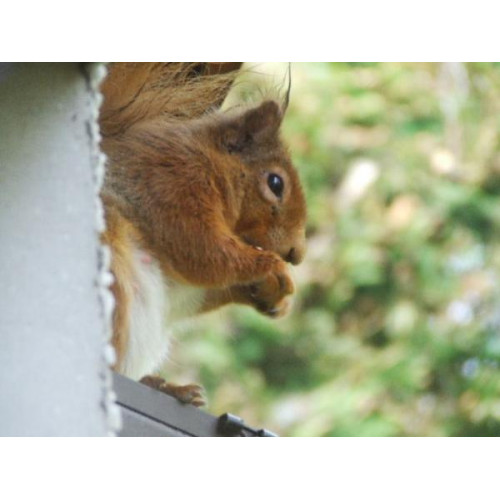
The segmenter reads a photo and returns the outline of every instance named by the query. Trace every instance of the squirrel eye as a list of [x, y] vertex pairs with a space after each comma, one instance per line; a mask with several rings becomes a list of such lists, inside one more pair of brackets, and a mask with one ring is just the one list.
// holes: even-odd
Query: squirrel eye
[[272, 173], [268, 175], [267, 183], [272, 192], [279, 198], [282, 196], [284, 188], [284, 183], [283, 178], [276, 174]]

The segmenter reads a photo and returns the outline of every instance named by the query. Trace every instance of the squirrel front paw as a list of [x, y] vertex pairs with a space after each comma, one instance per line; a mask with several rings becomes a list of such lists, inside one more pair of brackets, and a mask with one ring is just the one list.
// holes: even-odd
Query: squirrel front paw
[[290, 296], [294, 291], [294, 284], [287, 267], [284, 261], [278, 260], [269, 274], [262, 280], [253, 283], [244, 287], [244, 292], [249, 303], [260, 312], [274, 318], [284, 316], [289, 310], [292, 302]]

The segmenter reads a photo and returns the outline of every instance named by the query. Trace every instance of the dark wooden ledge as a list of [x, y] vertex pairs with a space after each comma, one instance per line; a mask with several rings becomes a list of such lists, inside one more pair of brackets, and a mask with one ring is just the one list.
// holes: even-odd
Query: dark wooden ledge
[[227, 414], [217, 417], [189, 405], [182, 404], [174, 398], [116, 373], [113, 374], [114, 388], [117, 394], [117, 402], [122, 412], [123, 425], [119, 435], [125, 437], [226, 437], [230, 436], [247, 437], [270, 437], [275, 435], [264, 429], [254, 429], [248, 426], [239, 418], [231, 414]]

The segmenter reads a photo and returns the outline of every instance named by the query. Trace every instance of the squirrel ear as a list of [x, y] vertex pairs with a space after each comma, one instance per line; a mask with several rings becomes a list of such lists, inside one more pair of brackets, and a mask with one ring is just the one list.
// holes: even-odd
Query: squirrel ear
[[224, 132], [224, 146], [231, 152], [241, 152], [253, 144], [262, 143], [276, 136], [282, 120], [283, 115], [280, 106], [274, 101], [264, 101], [262, 104], [245, 112], [229, 123]]

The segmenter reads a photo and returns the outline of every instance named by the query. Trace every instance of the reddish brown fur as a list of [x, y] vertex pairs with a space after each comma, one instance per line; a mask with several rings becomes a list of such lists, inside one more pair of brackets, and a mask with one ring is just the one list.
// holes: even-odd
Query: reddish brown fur
[[241, 63], [172, 63], [117, 63], [110, 65], [108, 75], [100, 88], [106, 99], [101, 109], [100, 126], [104, 137], [118, 135], [135, 123], [164, 115], [181, 119], [187, 119], [200, 116], [210, 109], [220, 107], [233, 81]]
[[[158, 66], [152, 64], [115, 66], [103, 87], [105, 98], [101, 121], [104, 136], [103, 147], [109, 158], [104, 194], [108, 228], [104, 238], [113, 250], [112, 271], [116, 279], [114, 290], [117, 301], [113, 341], [118, 353], [118, 367], [127, 345], [127, 312], [132, 277], [130, 241], [139, 241], [159, 262], [164, 275], [177, 281], [204, 288], [208, 291], [202, 310], [210, 310], [231, 302], [248, 304], [269, 315], [280, 315], [287, 310], [287, 297], [294, 289], [285, 260], [297, 264], [302, 260], [305, 250], [305, 204], [299, 180], [279, 133], [283, 110], [275, 101], [266, 101], [256, 107], [225, 113], [219, 111], [203, 112], [219, 105], [234, 77], [232, 73], [220, 75], [213, 67], [192, 84], [190, 65]], [[281, 199], [274, 199], [266, 184], [269, 172], [278, 173], [286, 182]]]
[[124, 358], [128, 340], [129, 318], [127, 313], [130, 307], [130, 301], [133, 295], [133, 283], [134, 279], [130, 241], [136, 232], [131, 224], [121, 216], [111, 203], [106, 203], [107, 199], [103, 198], [107, 208], [107, 229], [103, 237], [103, 243], [108, 244], [113, 252], [111, 266], [111, 270], [115, 278], [111, 288], [115, 298], [116, 304], [113, 317], [113, 330], [112, 343], [115, 348], [119, 368], [121, 360]]

